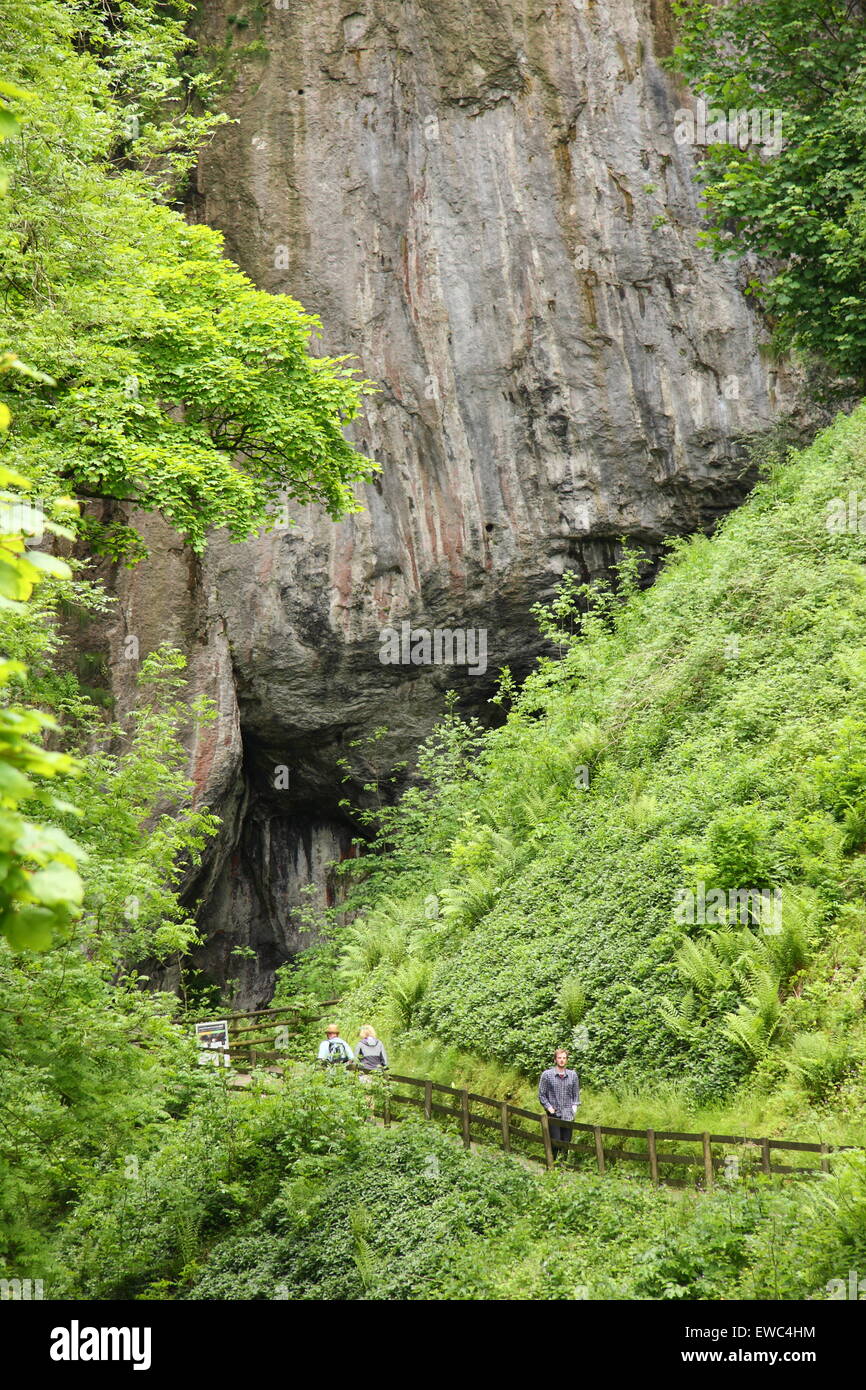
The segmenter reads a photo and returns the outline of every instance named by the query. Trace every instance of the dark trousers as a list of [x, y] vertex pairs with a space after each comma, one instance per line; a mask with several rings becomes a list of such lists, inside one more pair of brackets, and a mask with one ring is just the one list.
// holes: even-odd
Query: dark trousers
[[552, 1116], [549, 1121], [549, 1127], [553, 1150], [555, 1156], [567, 1157], [568, 1150], [560, 1146], [571, 1142], [573, 1130], [572, 1124], [565, 1122], [559, 1118]]

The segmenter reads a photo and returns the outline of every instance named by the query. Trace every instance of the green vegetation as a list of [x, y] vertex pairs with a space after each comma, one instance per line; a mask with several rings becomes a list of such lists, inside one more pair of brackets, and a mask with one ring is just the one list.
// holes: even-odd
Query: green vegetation
[[860, 0], [729, 0], [719, 5], [702, 0], [681, 0], [673, 6], [680, 22], [680, 38], [670, 64], [718, 113], [762, 111], [767, 113], [763, 133], [748, 144], [726, 140], [708, 145], [702, 174], [704, 203], [710, 219], [709, 240], [721, 254], [752, 252], [769, 259], [771, 268], [750, 287], [775, 326], [778, 347], [801, 347], [862, 384], [866, 375], [866, 329], [864, 323], [866, 268], [866, 164], [862, 155], [866, 133], [866, 11]]
[[205, 1085], [189, 1042], [171, 1021], [180, 1001], [149, 989], [141, 965], [175, 967], [181, 986], [195, 928], [178, 895], [183, 873], [195, 865], [217, 822], [206, 810], [191, 810], [184, 735], [213, 714], [185, 696], [182, 656], [166, 648], [144, 657], [138, 670], [140, 701], [121, 728], [72, 674], [73, 657], [64, 647], [62, 619], [105, 612], [110, 602], [86, 572], [88, 550], [134, 563], [144, 552], [122, 504], [162, 513], [196, 551], [216, 527], [238, 540], [267, 523], [275, 502], [319, 500], [334, 517], [356, 507], [350, 485], [372, 470], [341, 435], [365, 388], [341, 361], [310, 357], [306, 344], [317, 323], [290, 299], [262, 294], [223, 256], [220, 237], [172, 211], [201, 140], [224, 118], [208, 113], [212, 82], [198, 67], [183, 27], [190, 5], [121, 0], [112, 6], [74, 0], [0, 2], [0, 252], [4, 266], [0, 422], [0, 794], [0, 1235], [4, 1274], [41, 1262], [50, 1233], [98, 1173], [123, 1163]]
[[[636, 590], [634, 556], [623, 564], [616, 593], [602, 585], [582, 594], [571, 581], [542, 623], [562, 643], [562, 660], [543, 660], [518, 693], [505, 681], [510, 708], [504, 726], [483, 734], [448, 714], [421, 759], [426, 782], [381, 816], [380, 855], [351, 862], [353, 921], [332, 931], [332, 945], [288, 974], [289, 990], [318, 968], [333, 971], [323, 987], [343, 990], [346, 1024], [370, 1017], [408, 1054], [427, 1039], [532, 1078], [562, 1042], [576, 1048], [583, 1080], [610, 1116], [610, 1096], [642, 1095], [644, 1124], [653, 1122], [657, 1096], [679, 1094], [679, 1105], [728, 1115], [744, 1104], [791, 1138], [863, 1140], [864, 834], [866, 726], [858, 715], [866, 688], [862, 635], [866, 613], [866, 535], [836, 528], [839, 498], [866, 491], [866, 409], [862, 408], [785, 462], [777, 460], [748, 503], [726, 521], [714, 538], [680, 542], [650, 592]], [[766, 920], [736, 892], [781, 892], [781, 913]], [[703, 885], [710, 920], [681, 921], [683, 896]]]
[[[195, 151], [217, 124], [213, 83], [183, 32], [190, 6], [149, 0], [0, 0], [4, 404], [0, 405], [0, 1178], [2, 1275], [45, 1278], [49, 1296], [154, 1299], [814, 1299], [866, 1261], [866, 1168], [862, 1154], [839, 1156], [818, 1182], [721, 1181], [712, 1193], [662, 1191], [619, 1175], [540, 1171], [502, 1153], [465, 1153], [455, 1140], [414, 1119], [380, 1130], [353, 1075], [300, 1066], [235, 1089], [223, 1071], [201, 1066], [179, 1015], [195, 928], [179, 892], [217, 826], [207, 809], [192, 809], [184, 739], [215, 712], [186, 698], [182, 655], [165, 646], [140, 662], [138, 704], [122, 727], [74, 674], [60, 616], [105, 613], [109, 601], [88, 573], [87, 553], [134, 564], [144, 553], [128, 508], [160, 512], [196, 552], [216, 528], [238, 541], [271, 522], [274, 505], [316, 500], [335, 518], [356, 506], [351, 486], [374, 469], [342, 437], [366, 390], [344, 363], [309, 355], [314, 320], [289, 298], [264, 296], [224, 257], [220, 237], [179, 213]], [[534, 1105], [535, 1080], [557, 1044], [570, 1045], [583, 1079], [585, 1118], [637, 1127], [701, 1128], [865, 1145], [866, 647], [866, 405], [795, 454], [766, 448], [762, 484], [714, 537], [677, 541], [653, 589], [641, 591], [641, 557], [625, 548], [613, 582], [584, 586], [571, 574], [538, 620], [560, 655], [540, 662], [521, 688], [503, 671], [495, 730], [461, 720], [453, 700], [419, 755], [417, 784], [392, 806], [387, 773], [363, 815], [366, 854], [341, 866], [348, 897], [322, 917], [325, 942], [281, 974], [279, 999], [341, 994], [343, 1034], [375, 1021], [399, 1067]], [[861, 7], [762, 0], [772, 42], [739, 4], [687, 6], [678, 64], [714, 102], [784, 107], [785, 145], [776, 156], [712, 146], [706, 195], [717, 249], [769, 252], [780, 264], [761, 291], [783, 342], [799, 345], [853, 376], [863, 376]], [[173, 972], [180, 997], [150, 987], [156, 971]], [[294, 1037], [288, 1056], [310, 1057], [313, 1028]]]
[[108, 751], [115, 729], [93, 729], [100, 747], [79, 757], [75, 825], [84, 882], [80, 907], [51, 944], [38, 940], [26, 948], [13, 936], [0, 950], [0, 1236], [5, 1258], [13, 1269], [38, 1258], [53, 1225], [102, 1167], [120, 1160], [159, 1122], [163, 1122], [196, 1079], [191, 1045], [169, 1021], [178, 1002], [170, 995], [142, 990], [139, 962], [148, 956], [164, 959], [190, 948], [195, 928], [175, 895], [182, 859], [194, 862], [215, 822], [206, 812], [155, 815], [154, 807], [188, 793], [184, 749], [180, 741], [181, 679], [177, 654], [164, 652], [147, 659], [141, 672], [142, 700], [129, 748], [121, 756]]
[[[77, 914], [83, 891], [77, 868], [81, 850], [61, 829], [27, 819], [23, 807], [42, 802], [62, 813], [66, 804], [49, 789], [50, 778], [75, 771], [73, 760], [65, 753], [43, 747], [42, 738], [47, 729], [58, 730], [58, 725], [46, 714], [8, 699], [8, 687], [27, 674], [22, 662], [6, 658], [0, 661], [0, 692], [7, 697], [0, 706], [0, 939], [5, 937], [15, 946], [48, 946], [56, 929], [65, 927]], [[23, 517], [22, 490], [31, 487], [29, 479], [0, 462], [0, 611], [21, 612], [39, 584], [51, 575], [56, 580], [71, 580], [71, 568], [56, 556], [27, 550], [25, 535], [38, 529], [69, 540], [73, 533], [47, 518], [41, 507], [29, 504]], [[39, 375], [10, 349], [0, 354], [0, 376], [15, 372], [36, 379]], [[0, 142], [18, 135], [20, 126], [6, 102], [0, 102]], [[10, 408], [0, 401], [0, 437], [5, 436], [12, 420]], [[1, 82], [0, 94], [19, 99], [23, 94], [11, 83]], [[54, 504], [67, 513], [77, 508], [64, 497]], [[6, 191], [6, 177], [0, 174], [0, 195]]]
[[[0, 208], [0, 253], [4, 266], [4, 332], [18, 354], [53, 379], [12, 383], [13, 422], [3, 456], [45, 499], [73, 490], [81, 497], [127, 502], [162, 513], [197, 551], [211, 529], [223, 527], [238, 540], [265, 524], [286, 499], [321, 502], [334, 518], [357, 508], [350, 485], [374, 470], [343, 438], [342, 427], [357, 411], [364, 385], [355, 381], [344, 360], [310, 357], [306, 345], [318, 322], [289, 297], [263, 294], [222, 254], [222, 238], [207, 226], [190, 226], [166, 203], [180, 193], [198, 143], [221, 118], [206, 114], [210, 80], [194, 70], [182, 24], [190, 5], [181, 2], [171, 20], [158, 0], [133, 0], [113, 6], [18, 1], [0, 6], [3, 69], [27, 100], [15, 100], [19, 125], [4, 161], [10, 196]], [[83, 525], [91, 546], [131, 561], [142, 553], [141, 543], [120, 511], [88, 516]]]
[[229, 1095], [214, 1074], [161, 1149], [106, 1174], [89, 1189], [65, 1235], [53, 1276], [56, 1289], [95, 1298], [286, 1299], [681, 1299], [826, 1297], [826, 1282], [861, 1264], [866, 1253], [862, 1160], [846, 1163], [819, 1188], [730, 1187], [708, 1196], [662, 1191], [626, 1179], [538, 1175], [497, 1153], [469, 1154], [429, 1124], [405, 1120], [393, 1131], [367, 1124], [365, 1098], [351, 1074], [299, 1074], [274, 1094], [264, 1078], [256, 1092]]

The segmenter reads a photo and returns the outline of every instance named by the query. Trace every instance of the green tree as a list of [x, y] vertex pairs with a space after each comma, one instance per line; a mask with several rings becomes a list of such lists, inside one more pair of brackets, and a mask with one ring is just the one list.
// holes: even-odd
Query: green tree
[[[27, 102], [10, 95], [19, 121], [5, 166], [13, 198], [0, 210], [0, 255], [4, 264], [3, 335], [51, 378], [12, 384], [15, 417], [5, 447], [6, 460], [47, 497], [66, 492], [158, 511], [199, 551], [211, 530], [223, 527], [238, 540], [271, 523], [275, 508], [318, 501], [335, 518], [358, 508], [351, 486], [371, 476], [375, 468], [342, 435], [366, 391], [342, 358], [312, 357], [308, 341], [320, 324], [292, 299], [263, 293], [224, 256], [221, 235], [205, 226], [191, 226], [164, 202], [215, 119], [192, 113], [189, 86], [199, 107], [208, 84], [184, 71], [189, 43], [180, 25], [149, 0], [110, 6], [1, 2], [0, 47], [5, 71], [31, 94]], [[122, 509], [108, 517], [89, 516], [84, 525], [95, 546], [131, 561], [143, 553]]]
[[710, 224], [706, 237], [719, 255], [753, 252], [773, 262], [762, 283], [756, 278], [749, 288], [768, 313], [779, 348], [802, 348], [862, 382], [866, 373], [866, 49], [866, 8], [861, 0], [732, 0], [719, 6], [703, 0], [681, 0], [675, 7], [681, 36], [671, 62], [713, 110], [724, 114], [731, 129], [730, 113], [758, 110], [781, 129], [781, 147], [752, 139], [746, 147], [724, 142], [709, 144], [702, 169], [703, 200]]
[[[43, 949], [49, 945], [56, 930], [66, 926], [79, 912], [84, 890], [78, 871], [82, 850], [61, 828], [37, 822], [23, 814], [23, 804], [46, 803], [56, 812], [73, 810], [46, 787], [51, 778], [77, 770], [69, 754], [44, 749], [41, 740], [45, 730], [58, 727], [48, 715], [8, 699], [8, 687], [25, 678], [27, 669], [19, 660], [0, 660], [0, 910], [0, 934], [15, 946]], [[29, 600], [35, 587], [48, 576], [63, 580], [72, 577], [69, 567], [57, 557], [26, 548], [26, 535], [46, 528], [60, 536], [72, 537], [67, 529], [46, 519], [41, 510], [25, 502], [30, 480], [0, 463], [0, 611], [17, 612]], [[18, 121], [5, 104], [0, 102], [0, 141], [18, 133]], [[14, 352], [8, 349], [0, 358], [0, 375], [28, 371]], [[8, 407], [0, 401], [0, 439], [12, 421]], [[21, 98], [23, 93], [5, 81], [0, 86], [3, 95]]]

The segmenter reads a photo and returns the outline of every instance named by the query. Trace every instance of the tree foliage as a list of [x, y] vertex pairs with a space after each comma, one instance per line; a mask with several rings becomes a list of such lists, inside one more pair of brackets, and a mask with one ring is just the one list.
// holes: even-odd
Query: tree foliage
[[[78, 869], [82, 849], [59, 827], [36, 822], [24, 813], [24, 804], [42, 803], [59, 813], [74, 809], [47, 789], [49, 780], [77, 770], [73, 759], [66, 753], [46, 749], [42, 743], [46, 730], [59, 727], [49, 715], [8, 699], [8, 687], [25, 678], [28, 670], [22, 662], [4, 658], [0, 666], [0, 758], [0, 932], [13, 946], [46, 949], [58, 929], [63, 929], [78, 915], [84, 891]], [[32, 596], [35, 587], [49, 576], [61, 581], [71, 578], [70, 568], [56, 556], [27, 548], [28, 536], [45, 531], [71, 539], [71, 531], [45, 517], [40, 507], [24, 502], [30, 480], [0, 462], [0, 613], [18, 613]], [[0, 358], [0, 377], [12, 372], [35, 378], [41, 375], [23, 365], [15, 352], [9, 349]], [[4, 102], [0, 107], [0, 141], [18, 135], [19, 123]], [[12, 423], [9, 408], [0, 402], [0, 439]], [[13, 84], [2, 82], [0, 89], [5, 96], [18, 97], [24, 95]], [[69, 509], [68, 498], [59, 501]]]
[[[357, 508], [351, 486], [374, 469], [344, 438], [343, 427], [356, 415], [365, 389], [342, 359], [311, 356], [308, 341], [320, 325], [291, 298], [261, 293], [223, 254], [221, 235], [205, 226], [191, 226], [164, 202], [217, 118], [195, 113], [208, 96], [207, 81], [183, 71], [189, 39], [153, 0], [134, 0], [111, 7], [87, 4], [8, 4], [0, 7], [3, 67], [28, 99], [7, 98], [19, 121], [5, 161], [11, 196], [0, 213], [0, 256], [4, 264], [3, 333], [19, 354], [52, 378], [13, 384], [14, 420], [5, 448], [6, 459], [46, 497], [69, 491], [158, 511], [199, 551], [211, 530], [223, 527], [238, 540], [271, 523], [275, 508], [317, 501], [335, 518]], [[131, 561], [142, 552], [121, 511], [114, 520], [91, 516], [85, 525], [92, 543]]]
[[726, 113], [761, 109], [781, 120], [782, 148], [769, 154], [761, 144], [713, 143], [707, 148], [702, 173], [704, 205], [710, 219], [709, 240], [719, 254], [753, 252], [769, 260], [773, 269], [750, 286], [775, 325], [778, 346], [802, 348], [862, 382], [866, 373], [866, 154], [866, 10], [861, 0], [734, 0], [718, 5], [702, 0], [684, 0], [675, 7], [682, 32], [671, 63], [714, 110]]
[[[147, 989], [140, 962], [180, 965], [197, 936], [180, 894], [185, 873], [196, 865], [217, 820], [191, 803], [184, 733], [212, 716], [205, 703], [186, 700], [181, 654], [163, 648], [141, 661], [138, 704], [123, 728], [90, 701], [72, 672], [57, 619], [60, 604], [102, 611], [108, 601], [74, 558], [56, 555], [77, 540], [131, 563], [143, 553], [125, 506], [160, 512], [197, 551], [216, 527], [241, 540], [266, 522], [276, 501], [320, 502], [333, 517], [356, 507], [351, 485], [372, 471], [342, 435], [365, 390], [342, 360], [313, 357], [308, 342], [318, 323], [289, 298], [264, 295], [223, 256], [222, 239], [208, 228], [189, 226], [175, 207], [200, 142], [223, 118], [208, 112], [213, 80], [198, 64], [183, 27], [192, 7], [155, 1], [0, 0], [0, 133], [3, 149], [0, 251], [3, 267], [0, 439], [0, 693], [0, 1242], [5, 1276], [38, 1258], [48, 1231], [102, 1169], [130, 1175], [146, 1137], [212, 1081], [195, 1066], [194, 1047], [172, 1023], [176, 997]], [[80, 508], [70, 494], [107, 503], [107, 511]]]

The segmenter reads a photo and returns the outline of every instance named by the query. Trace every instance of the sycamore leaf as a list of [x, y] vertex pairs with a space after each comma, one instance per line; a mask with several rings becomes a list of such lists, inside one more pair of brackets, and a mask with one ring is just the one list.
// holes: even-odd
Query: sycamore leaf
[[50, 910], [31, 905], [23, 905], [15, 912], [7, 913], [0, 926], [14, 950], [24, 950], [45, 951], [51, 947], [56, 917]]
[[[23, 475], [11, 469], [4, 464], [0, 463], [0, 486], [6, 487], [11, 486], [26, 488], [30, 486], [30, 480]], [[4, 500], [10, 500], [8, 497]]]
[[67, 527], [43, 518], [43, 529], [59, 537], [73, 541], [77, 539], [75, 533]]
[[22, 572], [21, 562], [12, 559], [7, 551], [0, 547], [0, 595], [12, 601], [22, 601], [30, 597], [34, 584]]
[[17, 804], [32, 792], [32, 784], [29, 778], [23, 773], [4, 760], [0, 764], [0, 797], [13, 805]]
[[0, 372], [12, 370], [44, 384], [53, 386], [57, 384], [53, 378], [24, 362], [14, 352], [6, 351], [0, 355]]
[[46, 796], [47, 804], [60, 813], [72, 815], [78, 818], [82, 817], [83, 813], [78, 806], [62, 798], [51, 795]]
[[70, 903], [79, 904], [83, 901], [84, 891], [82, 881], [78, 873], [67, 865], [56, 862], [52, 862], [32, 875], [28, 883], [28, 895], [37, 902], [49, 906], [57, 906]]
[[20, 661], [7, 659], [0, 661], [0, 685], [4, 685], [14, 677], [22, 677], [26, 675], [27, 669], [26, 665]]
[[17, 131], [19, 127], [19, 122], [12, 112], [5, 105], [0, 104], [0, 140], [13, 136]]
[[47, 574], [66, 579], [71, 578], [72, 572], [69, 566], [60, 558], [48, 553], [36, 550], [27, 551], [27, 559], [32, 566]]
[[87, 853], [59, 827], [34, 824], [29, 822], [23, 822], [19, 827], [14, 846], [17, 853], [25, 858], [33, 859], [42, 864], [57, 860], [74, 870], [77, 861], [88, 858]]

